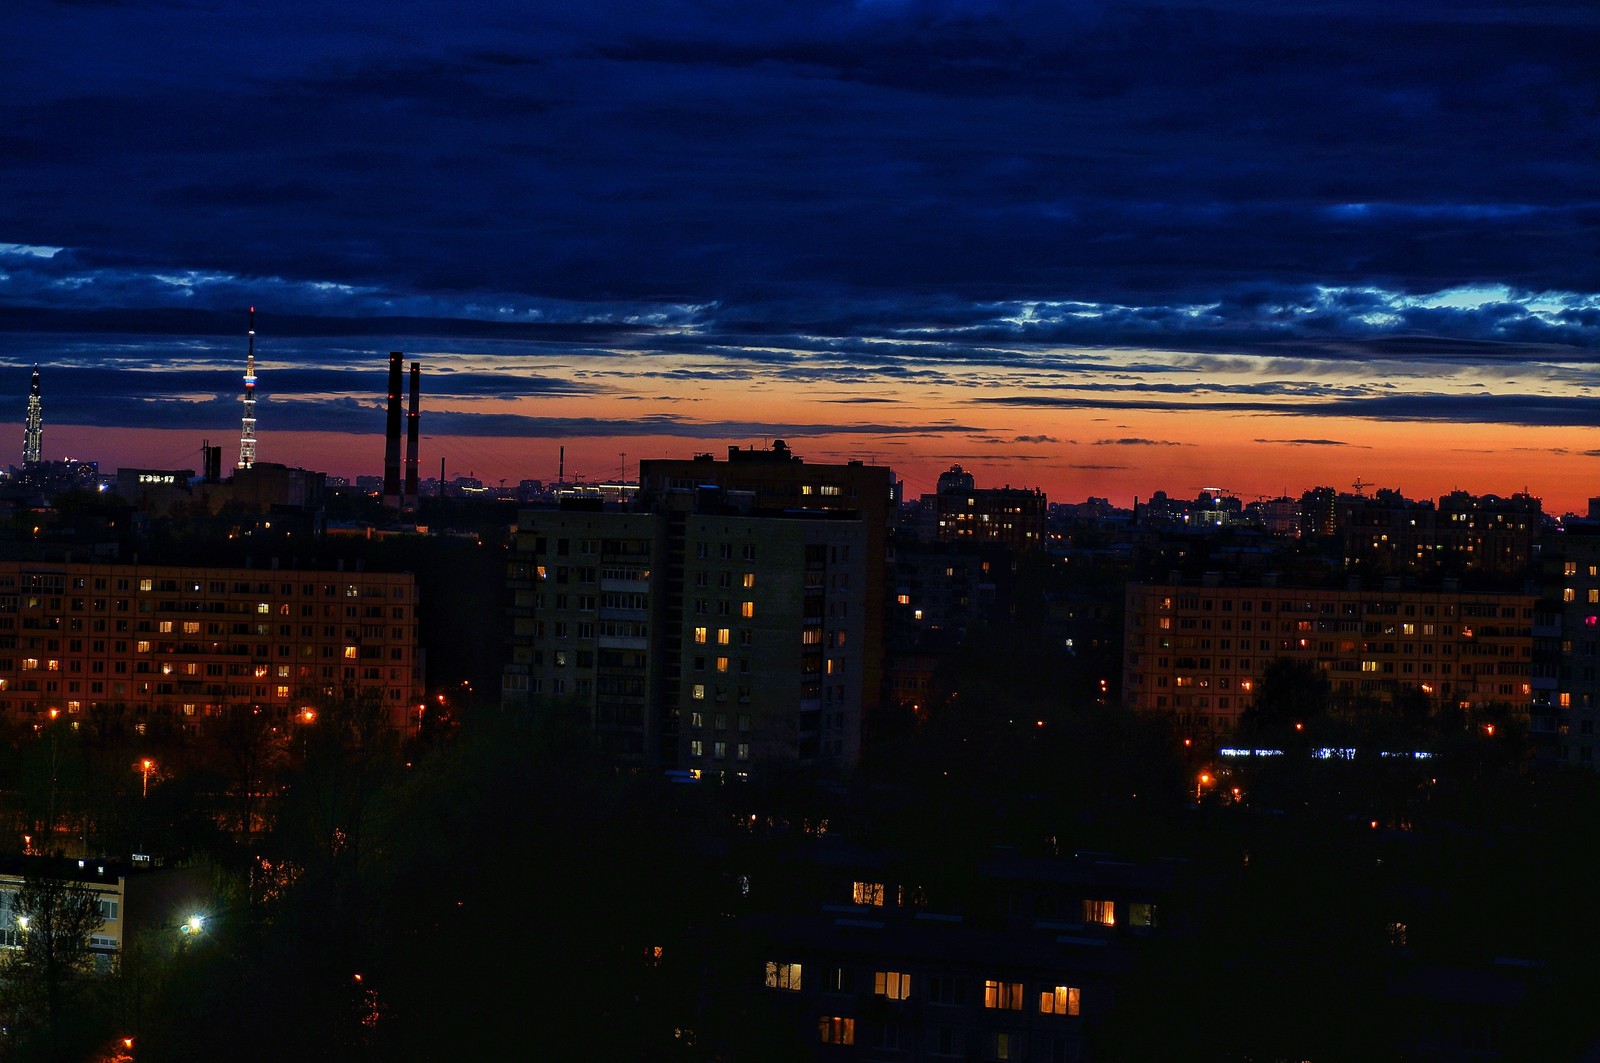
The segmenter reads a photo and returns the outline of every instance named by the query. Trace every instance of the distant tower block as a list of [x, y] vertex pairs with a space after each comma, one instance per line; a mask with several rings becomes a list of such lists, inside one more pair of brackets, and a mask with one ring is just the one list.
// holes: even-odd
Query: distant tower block
[[418, 502], [418, 466], [420, 363], [412, 362], [410, 369], [410, 386], [405, 467], [404, 502], [406, 506], [415, 507]]
[[40, 370], [36, 365], [32, 372], [30, 394], [28, 403], [23, 463], [27, 464], [41, 462], [42, 436], [42, 403]]
[[254, 416], [256, 375], [254, 355], [254, 341], [255, 337], [254, 320], [255, 307], [249, 309], [249, 318], [247, 366], [244, 381], [242, 427], [237, 468], [246, 470], [254, 466], [256, 458], [256, 439], [255, 432], [256, 420]]
[[386, 505], [396, 507], [400, 505], [402, 492], [400, 439], [402, 414], [401, 393], [403, 382], [404, 357], [403, 352], [395, 351], [390, 353], [383, 489], [383, 498]]

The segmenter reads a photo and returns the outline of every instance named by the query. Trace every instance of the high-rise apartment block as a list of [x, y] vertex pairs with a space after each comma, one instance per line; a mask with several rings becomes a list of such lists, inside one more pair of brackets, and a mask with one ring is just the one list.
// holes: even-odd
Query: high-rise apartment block
[[1543, 650], [1535, 677], [1536, 693], [1542, 696], [1554, 732], [1553, 755], [1558, 761], [1593, 768], [1600, 766], [1596, 728], [1600, 715], [1600, 525], [1569, 525], [1560, 536], [1551, 537], [1546, 547], [1545, 624], [1540, 633]]
[[703, 774], [746, 775], [764, 763], [788, 761], [817, 766], [850, 764], [858, 758], [863, 718], [877, 705], [882, 681], [884, 522], [892, 507], [888, 470], [864, 466], [806, 466], [779, 445], [771, 451], [736, 451], [729, 461], [641, 462], [641, 506], [631, 511], [604, 509], [595, 501], [575, 500], [560, 509], [523, 512], [511, 574], [516, 628], [503, 690], [506, 706], [533, 712], [569, 712], [589, 724], [601, 749], [626, 764]]
[[416, 711], [422, 687], [415, 578], [409, 573], [19, 561], [0, 561], [0, 714], [25, 718], [112, 712], [140, 727], [157, 719], [166, 727], [203, 728], [205, 719], [238, 707], [258, 707], [286, 717], [299, 712], [327, 688], [381, 699], [397, 727], [404, 727]]
[[1390, 697], [1415, 688], [1439, 704], [1477, 709], [1497, 701], [1525, 714], [1533, 703], [1532, 674], [1536, 597], [1531, 594], [1474, 593], [1389, 587], [1368, 589], [1302, 589], [1266, 586], [1209, 586], [1134, 583], [1126, 591], [1124, 699], [1132, 708], [1173, 714], [1179, 723], [1203, 731], [1229, 732], [1249, 703], [1267, 665], [1279, 657], [1311, 662], [1326, 672], [1336, 697]]
[[867, 549], [864, 522], [847, 515], [718, 512], [704, 507], [688, 512], [525, 511], [520, 522], [513, 573], [515, 628], [505, 691], [507, 706], [573, 712], [590, 725], [602, 750], [626, 763], [701, 772], [748, 773], [754, 764], [775, 760], [846, 764], [857, 759], [864, 699]]

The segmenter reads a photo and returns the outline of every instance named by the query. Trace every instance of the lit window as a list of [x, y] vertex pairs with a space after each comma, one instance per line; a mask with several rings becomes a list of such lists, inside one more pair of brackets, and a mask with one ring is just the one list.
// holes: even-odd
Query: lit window
[[183, 623], [183, 632], [186, 634], [198, 634], [200, 631], [200, 623], [197, 621], [188, 621]]
[[1080, 991], [1078, 987], [1058, 986], [1041, 992], [1040, 1003], [1040, 1012], [1046, 1014], [1076, 1016], [1080, 1014]]
[[749, 759], [749, 744], [741, 742], [736, 744], [736, 760], [745, 761]]
[[1090, 900], [1086, 899], [1083, 903], [1083, 916], [1084, 922], [1109, 926], [1114, 925], [1114, 903], [1109, 900]]
[[765, 987], [796, 991], [802, 990], [802, 965], [798, 963], [787, 963], [770, 962], [766, 964]]
[[699, 711], [693, 711], [691, 714], [691, 726], [695, 728], [700, 728], [704, 726], [703, 713]]
[[848, 1017], [824, 1016], [819, 1019], [819, 1029], [821, 1041], [828, 1044], [854, 1045], [854, 1019]]
[[910, 594], [898, 594], [896, 600], [898, 605], [910, 605]]
[[741, 616], [744, 618], [753, 618], [754, 612], [754, 603], [751, 601], [745, 601], [741, 603]]
[[286, 685], [278, 685], [276, 688], [276, 698], [281, 700], [289, 698], [290, 692], [290, 688]]
[[1154, 927], [1156, 923], [1156, 905], [1146, 902], [1135, 902], [1128, 905], [1128, 917], [1129, 925], [1140, 927]]
[[191, 716], [195, 715], [196, 709], [196, 705], [193, 703], [183, 703], [183, 714], [187, 716]]
[[755, 574], [752, 572], [747, 572], [743, 574], [742, 581], [742, 586], [745, 588], [751, 588], [754, 586], [755, 578]]
[[139, 580], [139, 591], [151, 591], [153, 586], [153, 581], [147, 578]]
[[882, 906], [884, 902], [884, 888], [882, 883], [857, 881], [853, 883], [852, 895], [854, 903], [860, 905]]
[[720, 645], [730, 645], [731, 633], [730, 629], [724, 628], [719, 628], [717, 634], [717, 643]]
[[705, 696], [705, 686], [702, 684], [693, 684], [691, 695], [694, 700], [704, 700]]
[[151, 650], [151, 644], [149, 641], [141, 640], [136, 642], [136, 651], [140, 653], [149, 653]]
[[690, 742], [690, 755], [697, 758], [703, 756], [703, 742], [697, 739]]
[[162, 633], [172, 633], [173, 629], [173, 622], [169, 620], [164, 620], [159, 622], [159, 631]]
[[874, 973], [874, 994], [893, 1000], [905, 1000], [911, 995], [911, 976], [907, 973], [891, 971], [879, 971]]
[[345, 646], [343, 650], [343, 655], [345, 659], [355, 659], [358, 655], [358, 648], [355, 646]]
[[986, 980], [984, 984], [984, 1007], [989, 1009], [1022, 1010], [1023, 986], [1021, 982], [1006, 982], [991, 980]]
[[716, 660], [716, 671], [726, 673], [729, 669], [729, 658], [725, 657], [718, 657]]
[[708, 628], [701, 626], [694, 627], [694, 642], [698, 644], [703, 644], [707, 642]]
[[257, 610], [258, 614], [266, 614], [270, 613], [270, 603], [262, 602], [257, 604]]
[[1563, 589], [1562, 594], [1562, 600], [1569, 603], [1576, 601], [1576, 589], [1568, 587]]

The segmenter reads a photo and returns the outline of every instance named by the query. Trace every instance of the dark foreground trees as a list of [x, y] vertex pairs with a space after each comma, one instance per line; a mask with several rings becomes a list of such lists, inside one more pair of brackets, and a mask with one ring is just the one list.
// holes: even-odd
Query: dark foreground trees
[[17, 947], [6, 950], [0, 964], [0, 1011], [9, 1058], [55, 1061], [79, 1058], [89, 1042], [83, 1037], [89, 1024], [78, 1012], [78, 1004], [91, 984], [92, 955], [90, 937], [102, 926], [102, 914], [94, 891], [68, 878], [63, 867], [42, 864], [35, 873], [26, 876], [22, 888], [9, 895], [0, 914], [5, 938]]

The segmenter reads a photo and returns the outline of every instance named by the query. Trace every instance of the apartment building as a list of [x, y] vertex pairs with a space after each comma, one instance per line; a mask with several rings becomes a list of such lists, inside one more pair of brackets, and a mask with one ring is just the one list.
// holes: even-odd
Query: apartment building
[[723, 493], [710, 490], [649, 513], [576, 508], [522, 513], [511, 574], [514, 603], [513, 647], [502, 690], [507, 707], [534, 712], [565, 709], [587, 718], [602, 750], [625, 763], [689, 772], [743, 775], [765, 760], [795, 760], [810, 764], [848, 764], [857, 760], [867, 684], [869, 554], [866, 522], [851, 512], [760, 511], [727, 504]]
[[1415, 688], [1440, 703], [1475, 709], [1496, 701], [1527, 713], [1533, 701], [1532, 675], [1536, 597], [1532, 595], [1412, 589], [1394, 585], [1362, 589], [1306, 589], [1277, 587], [1134, 583], [1126, 591], [1123, 697], [1132, 708], [1173, 714], [1179, 723], [1203, 731], [1230, 732], [1250, 703], [1254, 687], [1271, 660], [1285, 658], [1313, 662], [1327, 674], [1336, 697], [1390, 696]]
[[179, 935], [204, 933], [213, 895], [208, 869], [202, 867], [166, 868], [154, 866], [147, 857], [130, 860], [103, 857], [71, 858], [29, 853], [0, 855], [0, 950], [19, 949], [32, 921], [29, 913], [20, 908], [18, 895], [31, 879], [49, 878], [92, 896], [102, 923], [88, 937], [91, 970], [100, 975], [112, 972], [116, 956], [126, 947], [134, 934], [151, 929]]
[[1545, 561], [1543, 611], [1535, 688], [1554, 733], [1551, 753], [1557, 761], [1593, 769], [1600, 765], [1596, 731], [1600, 713], [1600, 525], [1569, 525], [1561, 535], [1550, 537]]
[[330, 688], [380, 698], [399, 728], [413, 718], [423, 690], [415, 578], [407, 573], [0, 560], [0, 715], [25, 720], [117, 711], [141, 730], [157, 719], [165, 726], [192, 729], [230, 707], [257, 706], [286, 716], [303, 708], [315, 691]]

